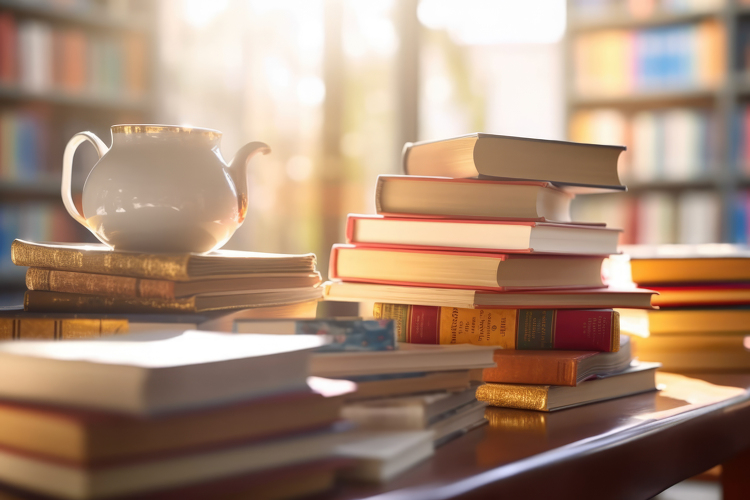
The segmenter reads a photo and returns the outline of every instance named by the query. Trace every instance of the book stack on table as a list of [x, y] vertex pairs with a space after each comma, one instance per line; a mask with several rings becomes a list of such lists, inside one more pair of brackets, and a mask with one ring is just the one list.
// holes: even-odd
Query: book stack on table
[[648, 312], [649, 337], [645, 338], [633, 337], [639, 359], [661, 362], [666, 370], [678, 372], [704, 371], [748, 371], [750, 366], [750, 249], [744, 246], [725, 244], [633, 246], [624, 249], [631, 257], [632, 280], [657, 291], [659, 295], [654, 297], [654, 303], [660, 309]]
[[[616, 253], [619, 230], [597, 224], [572, 222], [569, 204], [576, 194], [624, 190], [617, 177], [617, 160], [624, 148], [477, 134], [436, 142], [408, 144], [404, 151], [404, 176], [379, 176], [376, 193], [377, 216], [349, 215], [346, 245], [333, 245], [325, 299], [374, 303], [374, 317], [395, 320], [400, 345], [434, 344], [454, 348], [467, 343], [496, 348], [497, 368], [484, 370], [476, 397], [493, 405], [548, 410], [655, 389], [653, 365], [631, 366], [629, 341], [620, 339], [619, 315], [615, 308], [651, 308], [651, 290], [609, 288], [602, 279], [602, 264], [607, 255]], [[549, 402], [552, 392], [561, 393], [554, 404]], [[590, 368], [575, 370], [582, 362]], [[532, 401], [529, 390], [540, 397]], [[589, 378], [601, 378], [579, 384]]]
[[331, 487], [338, 469], [351, 464], [336, 448], [350, 442], [350, 426], [339, 419], [344, 396], [355, 387], [350, 382], [308, 378], [311, 352], [326, 343], [321, 336], [240, 335], [190, 331], [179, 333], [144, 334], [69, 342], [25, 341], [0, 343], [0, 462], [1, 492], [14, 489], [40, 495], [71, 499], [126, 498], [281, 498], [314, 493]]
[[[76, 337], [128, 332], [127, 318], [139, 314], [136, 323], [152, 324], [172, 322], [215, 329], [231, 329], [232, 318], [222, 322], [227, 316], [252, 318], [315, 317], [318, 301], [322, 298], [321, 278], [316, 269], [315, 254], [287, 255], [221, 250], [205, 254], [149, 254], [115, 251], [99, 244], [49, 244], [15, 240], [11, 249], [13, 264], [27, 267], [24, 311], [29, 314], [3, 315], [8, 321], [0, 322], [0, 330], [12, 338], [53, 336], [65, 325], [66, 315], [88, 315], [76, 319], [101, 321], [97, 329], [80, 321], [69, 321], [67, 327]], [[51, 320], [59, 320], [55, 331]]]

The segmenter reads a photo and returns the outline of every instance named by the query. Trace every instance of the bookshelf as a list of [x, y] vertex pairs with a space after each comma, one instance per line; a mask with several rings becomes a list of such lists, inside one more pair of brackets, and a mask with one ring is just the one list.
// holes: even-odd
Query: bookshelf
[[[565, 45], [567, 135], [571, 140], [626, 143], [629, 151], [621, 166], [621, 175], [629, 187], [628, 193], [606, 197], [597, 195], [577, 200], [574, 209], [578, 217], [607, 219], [610, 224], [625, 227], [627, 243], [710, 242], [748, 242], [750, 173], [750, 148], [746, 143], [750, 137], [743, 122], [750, 96], [750, 7], [736, 0], [678, 2], [622, 2], [614, 0], [588, 1], [568, 0], [568, 26]], [[655, 239], [654, 220], [659, 222], [667, 236]], [[639, 6], [650, 11], [635, 12], [630, 9]], [[587, 67], [584, 59], [595, 62]], [[694, 148], [697, 141], [706, 142]]]
[[[62, 154], [67, 140], [78, 131], [91, 130], [108, 143], [109, 126], [116, 123], [153, 121], [154, 95], [156, 73], [155, 44], [156, 3], [144, 0], [0, 0], [0, 298], [15, 297], [24, 287], [24, 273], [11, 264], [9, 252], [10, 244], [16, 237], [40, 240], [95, 241], [91, 235], [68, 216], [61, 203], [60, 186]], [[74, 166], [74, 190], [80, 194], [86, 175], [97, 159], [93, 149], [82, 147]]]

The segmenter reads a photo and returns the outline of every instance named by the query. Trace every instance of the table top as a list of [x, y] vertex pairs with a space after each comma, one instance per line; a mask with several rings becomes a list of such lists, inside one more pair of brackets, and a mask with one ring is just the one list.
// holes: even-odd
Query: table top
[[486, 414], [488, 423], [440, 447], [433, 457], [384, 485], [345, 484], [329, 496], [335, 499], [366, 498], [376, 497], [380, 500], [405, 500], [496, 497], [501, 493], [503, 498], [649, 498], [678, 482], [700, 473], [730, 458], [750, 446], [750, 374], [677, 375], [658, 373], [657, 380], [663, 390], [549, 413], [488, 407]]

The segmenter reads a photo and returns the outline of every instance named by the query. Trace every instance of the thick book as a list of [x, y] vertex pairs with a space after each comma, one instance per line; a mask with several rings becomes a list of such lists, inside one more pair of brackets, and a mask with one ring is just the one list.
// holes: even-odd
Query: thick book
[[436, 345], [404, 344], [394, 351], [380, 351], [337, 353], [315, 353], [312, 358], [310, 367], [311, 375], [334, 378], [345, 378], [369, 375], [418, 373], [441, 371], [481, 369], [494, 366], [493, 353], [495, 349], [487, 346], [463, 345], [448, 346]]
[[620, 349], [614, 352], [568, 351], [522, 351], [500, 350], [495, 351], [494, 359], [497, 367], [483, 369], [482, 380], [486, 382], [513, 384], [575, 386], [587, 379], [610, 375], [624, 370], [629, 366], [633, 356], [629, 337], [623, 336], [620, 340]]
[[495, 346], [504, 349], [533, 350], [580, 350], [610, 352], [618, 350], [620, 345], [620, 329], [619, 312], [609, 309], [584, 310], [570, 309], [467, 309], [461, 308], [375, 303], [373, 312], [374, 318], [394, 320], [399, 342], [423, 344], [469, 344]]
[[650, 309], [652, 298], [656, 292], [650, 290], [634, 288], [630, 289], [604, 288], [584, 290], [545, 290], [502, 292], [491, 292], [480, 290], [403, 286], [351, 282], [331, 281], [323, 284], [325, 300], [362, 302], [367, 301], [434, 306], [444, 306], [474, 309], [501, 308], [518, 308], [543, 307], [560, 309], [565, 308], [627, 308]]
[[181, 453], [203, 447], [231, 444], [235, 442], [274, 438], [297, 432], [310, 431], [329, 426], [339, 419], [344, 396], [350, 392], [350, 384], [327, 381], [329, 386], [337, 386], [338, 394], [325, 396], [309, 390], [280, 394], [252, 401], [188, 412], [181, 412], [145, 419], [140, 417], [103, 412], [6, 401], [0, 403], [0, 446], [48, 458], [89, 466], [115, 461], [148, 458], [158, 453]]
[[374, 215], [349, 215], [347, 220], [346, 237], [347, 243], [363, 246], [413, 248], [431, 248], [443, 250], [512, 253], [535, 253], [597, 255], [617, 254], [617, 243], [621, 230], [595, 226], [528, 222], [426, 219], [385, 217]]
[[247, 293], [208, 294], [176, 299], [161, 299], [134, 297], [120, 297], [44, 291], [26, 291], [24, 298], [24, 310], [31, 312], [111, 313], [155, 313], [159, 312], [192, 313], [289, 305], [322, 299], [322, 289], [317, 287], [271, 290], [265, 290]]
[[745, 246], [726, 244], [706, 244], [704, 245], [689, 245], [629, 246], [623, 247], [623, 251], [631, 256], [632, 280], [639, 285], [691, 284], [750, 281], [750, 249]]
[[406, 144], [402, 155], [405, 174], [465, 178], [485, 177], [511, 179], [523, 179], [553, 182], [564, 186], [626, 190], [618, 178], [617, 166], [620, 155], [626, 148], [622, 146], [609, 146], [478, 133], [437, 141], [429, 141]]
[[361, 247], [337, 244], [332, 247], [328, 278], [346, 281], [401, 285], [433, 286], [437, 287], [500, 291], [542, 288], [595, 288], [602, 287], [601, 269], [604, 256], [555, 256], [551, 255], [533, 256], [514, 254], [480, 253]]
[[495, 407], [500, 407], [542, 411], [552, 411], [656, 390], [655, 373], [659, 363], [640, 363], [624, 371], [605, 377], [586, 381], [574, 387], [547, 385], [531, 385], [486, 383], [477, 389], [477, 399]]
[[60, 270], [178, 281], [188, 281], [192, 279], [223, 278], [237, 278], [243, 276], [251, 276], [258, 273], [315, 273], [315, 254], [294, 255], [269, 254], [228, 250], [219, 250], [205, 254], [148, 254], [133, 252], [115, 251], [102, 244], [37, 243], [16, 239], [11, 246], [11, 257], [14, 265]]
[[684, 372], [712, 372], [745, 371], [750, 370], [750, 338], [743, 335], [728, 335], [715, 334], [706, 336], [694, 335], [682, 335], [654, 336], [646, 338], [634, 337], [634, 346], [636, 354], [641, 360], [661, 363], [665, 371]]
[[47, 291], [128, 298], [136, 298], [171, 300], [206, 294], [221, 294], [297, 288], [310, 288], [318, 286], [321, 282], [320, 273], [259, 273], [253, 276], [242, 278], [208, 279], [182, 281], [159, 280], [46, 269], [31, 267], [26, 272], [26, 285], [28, 290]]
[[90, 318], [62, 318], [4, 317], [0, 316], [0, 340], [38, 339], [59, 340], [80, 339], [113, 335], [126, 334], [130, 332], [128, 319]]
[[[337, 446], [346, 440], [345, 431], [340, 424], [330, 428], [310, 433], [296, 434], [279, 439], [244, 442], [237, 442], [227, 446], [202, 448], [189, 453], [160, 455], [155, 455], [148, 460], [133, 462], [113, 462], [94, 467], [86, 467], [58, 460], [50, 460], [5, 448], [0, 448], [0, 460], [4, 465], [0, 470], [0, 480], [5, 484], [56, 498], [83, 499], [118, 498], [146, 498], [145, 495], [188, 486], [200, 486], [204, 483], [261, 472], [273, 474], [274, 469], [296, 465], [332, 457]], [[177, 494], [172, 498], [185, 498], [190, 496]], [[213, 498], [212, 494], [205, 492], [204, 498]], [[294, 475], [287, 480], [293, 481]]]
[[750, 283], [706, 283], [704, 284], [682, 285], [673, 286], [651, 285], [650, 288], [659, 293], [653, 297], [653, 305], [660, 307], [672, 307], [729, 306], [750, 304]]
[[735, 308], [695, 308], [661, 309], [648, 312], [648, 321], [650, 334], [655, 336], [670, 335], [684, 336], [689, 335], [718, 335], [725, 334], [750, 335], [750, 309], [742, 307]]
[[377, 213], [382, 215], [460, 219], [493, 219], [564, 222], [571, 222], [570, 207], [573, 196], [558, 189], [547, 183], [452, 179], [437, 177], [423, 177], [380, 175], [377, 180], [375, 198]]
[[0, 344], [0, 397], [20, 401], [91, 409], [138, 415], [152, 415], [242, 401], [281, 392], [297, 390], [305, 387], [312, 350], [324, 344], [326, 340], [319, 336], [241, 335], [188, 331], [179, 333], [138, 334], [72, 342], [24, 341]]

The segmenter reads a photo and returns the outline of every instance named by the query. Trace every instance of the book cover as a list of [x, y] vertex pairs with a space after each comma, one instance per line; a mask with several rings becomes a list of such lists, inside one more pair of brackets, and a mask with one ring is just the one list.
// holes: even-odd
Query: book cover
[[400, 342], [428, 344], [468, 344], [496, 346], [505, 349], [536, 350], [553, 349], [613, 352], [619, 350], [620, 340], [619, 313], [613, 310], [541, 309], [476, 309], [375, 303], [374, 317], [382, 319], [393, 319], [396, 324], [396, 332]]
[[35, 339], [48, 339], [61, 340], [87, 338], [129, 333], [129, 323], [127, 319], [89, 318], [22, 318], [0, 317], [0, 340]]

